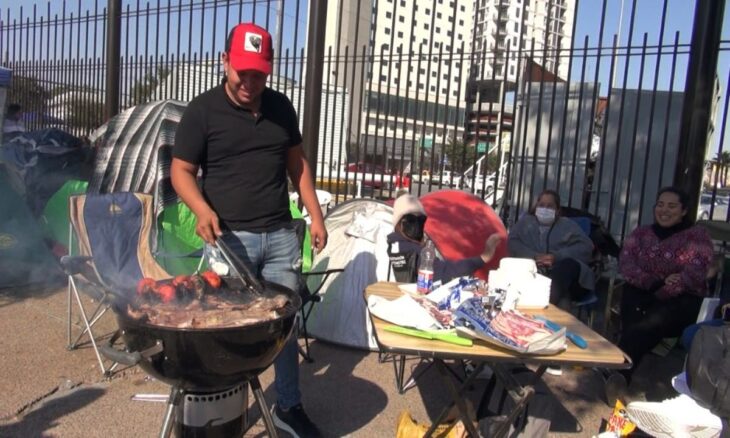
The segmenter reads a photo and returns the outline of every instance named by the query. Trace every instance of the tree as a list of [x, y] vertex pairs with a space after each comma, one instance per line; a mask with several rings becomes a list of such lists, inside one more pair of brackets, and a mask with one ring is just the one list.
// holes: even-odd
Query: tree
[[[476, 153], [476, 144], [467, 144], [461, 140], [452, 137], [444, 148], [444, 153], [448, 160], [451, 170], [460, 173], [462, 173], [471, 166], [484, 154], [482, 153]], [[499, 165], [499, 158], [496, 153], [491, 153], [486, 159], [486, 163], [482, 167], [482, 174], [490, 174], [494, 172]]]
[[130, 93], [133, 106], [148, 102], [159, 85], [170, 75], [171, 71], [170, 69], [164, 66], [158, 66], [155, 73], [149, 73], [140, 80], [136, 81], [131, 90]]
[[[714, 160], [709, 161], [714, 163], [716, 168], [715, 173], [717, 180], [719, 180], [720, 184], [724, 186], [726, 183], [728, 175], [728, 170], [730, 170], [730, 151], [721, 151], [723, 152], [718, 152]], [[711, 181], [711, 184], [715, 184], [715, 181]]]
[[449, 163], [451, 170], [455, 172], [461, 173], [473, 163], [475, 154], [475, 145], [471, 144], [467, 144], [461, 140], [454, 137], [449, 139], [448, 143], [444, 147], [443, 152]]

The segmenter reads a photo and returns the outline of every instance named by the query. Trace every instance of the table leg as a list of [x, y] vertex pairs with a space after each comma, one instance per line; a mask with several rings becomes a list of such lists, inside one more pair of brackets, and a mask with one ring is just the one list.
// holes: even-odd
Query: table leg
[[546, 366], [540, 366], [534, 376], [527, 384], [523, 385], [519, 383], [510, 370], [501, 364], [493, 364], [492, 368], [495, 374], [504, 386], [504, 389], [513, 401], [515, 405], [512, 409], [510, 413], [506, 415], [506, 419], [498, 425], [495, 431], [494, 436], [498, 437], [507, 436], [510, 427], [515, 421], [525, 410], [535, 393], [534, 386], [539, 378], [545, 371]]
[[433, 423], [427, 432], [425, 433], [424, 438], [430, 438], [433, 434], [438, 426], [446, 417], [451, 408], [456, 405], [466, 429], [470, 436], [474, 437], [478, 437], [479, 435], [474, 425], [473, 420], [469, 417], [467, 407], [463, 395], [466, 389], [470, 386], [472, 382], [484, 367], [484, 363], [480, 363], [473, 372], [458, 389], [454, 381], [449, 375], [449, 370], [443, 360], [439, 359], [433, 359], [433, 363], [435, 363], [447, 386], [447, 388], [452, 398], [452, 402], [442, 410], [438, 417]]
[[[394, 356], [393, 360], [396, 382], [396, 386], [400, 395], [404, 394], [409, 389], [416, 385], [416, 380], [426, 372], [433, 364], [432, 360], [422, 369], [415, 373], [411, 373], [411, 375], [404, 384], [405, 374], [405, 370], [406, 356], [404, 355]], [[427, 360], [421, 359], [417, 367]]]

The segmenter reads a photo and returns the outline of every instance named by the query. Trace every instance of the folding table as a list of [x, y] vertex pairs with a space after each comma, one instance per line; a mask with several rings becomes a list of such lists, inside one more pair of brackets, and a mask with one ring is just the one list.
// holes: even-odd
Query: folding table
[[[464, 394], [474, 379], [485, 366], [489, 365], [493, 371], [493, 377], [485, 391], [484, 398], [493, 388], [498, 379], [516, 404], [503, 423], [498, 426], [495, 436], [506, 436], [510, 426], [524, 411], [535, 392], [535, 380], [522, 385], [509, 371], [508, 366], [518, 364], [531, 364], [539, 366], [534, 377], [539, 380], [548, 365], [594, 367], [619, 369], [631, 367], [631, 361], [620, 349], [582, 323], [569, 313], [551, 305], [546, 309], [523, 311], [528, 314], [541, 315], [579, 335], [587, 341], [588, 347], [582, 350], [568, 341], [567, 349], [561, 353], [551, 356], [524, 355], [500, 348], [483, 341], [475, 341], [472, 347], [461, 346], [443, 342], [423, 339], [388, 331], [384, 328], [394, 325], [371, 315], [373, 332], [381, 352], [397, 355], [405, 355], [431, 359], [445, 381], [452, 400], [441, 412], [425, 436], [430, 437], [438, 424], [442, 422], [451, 408], [456, 406], [469, 433], [476, 437], [478, 433], [467, 412]], [[365, 291], [365, 299], [372, 295], [377, 295], [390, 300], [398, 298], [402, 295], [397, 283], [387, 282], [379, 282], [367, 287]], [[470, 360], [477, 366], [463, 383], [454, 378], [444, 360]]]

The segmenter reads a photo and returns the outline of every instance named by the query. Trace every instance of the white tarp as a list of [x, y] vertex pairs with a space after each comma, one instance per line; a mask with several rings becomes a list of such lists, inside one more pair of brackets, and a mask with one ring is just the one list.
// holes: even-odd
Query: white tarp
[[[312, 271], [341, 268], [346, 271], [331, 276], [321, 290], [322, 302], [315, 304], [307, 324], [309, 334], [318, 339], [343, 345], [374, 350], [377, 349], [363, 293], [367, 286], [376, 282], [389, 280], [389, 258], [387, 254], [387, 235], [393, 231], [391, 207], [381, 202], [369, 199], [356, 199], [339, 205], [329, 212], [325, 220], [325, 225], [329, 234], [329, 240], [326, 248], [314, 257]], [[310, 290], [315, 290], [320, 279], [317, 275], [307, 279]]]

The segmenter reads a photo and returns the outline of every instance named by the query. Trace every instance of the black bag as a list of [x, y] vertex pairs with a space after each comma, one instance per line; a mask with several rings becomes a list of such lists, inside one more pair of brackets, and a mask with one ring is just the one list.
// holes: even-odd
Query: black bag
[[405, 283], [411, 283], [416, 282], [417, 276], [417, 263], [419, 254], [412, 252], [394, 252], [392, 244], [389, 242], [387, 251], [389, 256], [391, 266], [395, 277], [395, 281]]
[[708, 409], [714, 414], [724, 419], [730, 418], [730, 326], [725, 325], [720, 327], [702, 326], [693, 339], [687, 358], [686, 366], [687, 382], [693, 398], [702, 406]]

